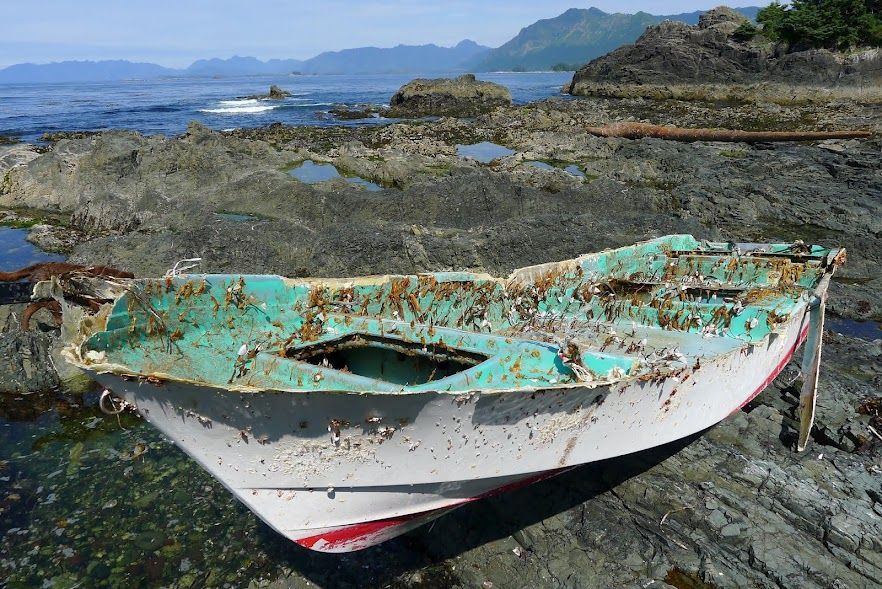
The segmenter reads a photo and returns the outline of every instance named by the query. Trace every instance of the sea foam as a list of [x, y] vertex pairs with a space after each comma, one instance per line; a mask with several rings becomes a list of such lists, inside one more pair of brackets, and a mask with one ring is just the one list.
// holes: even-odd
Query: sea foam
[[218, 108], [200, 109], [200, 112], [216, 114], [255, 114], [269, 111], [277, 108], [282, 105], [276, 104], [268, 104], [264, 101], [253, 99], [239, 99], [237, 100], [226, 100], [220, 101]]

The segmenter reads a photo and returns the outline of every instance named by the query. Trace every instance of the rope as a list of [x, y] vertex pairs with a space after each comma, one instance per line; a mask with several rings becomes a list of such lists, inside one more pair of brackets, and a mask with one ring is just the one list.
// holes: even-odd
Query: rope
[[201, 263], [202, 259], [200, 256], [195, 258], [183, 259], [178, 261], [171, 269], [166, 272], [163, 278], [173, 278], [179, 276], [196, 267]]
[[110, 390], [105, 389], [100, 396], [98, 405], [100, 410], [107, 415], [117, 415], [128, 409], [135, 409], [135, 405], [123, 399], [117, 399], [119, 406], [118, 408], [114, 405], [113, 394]]

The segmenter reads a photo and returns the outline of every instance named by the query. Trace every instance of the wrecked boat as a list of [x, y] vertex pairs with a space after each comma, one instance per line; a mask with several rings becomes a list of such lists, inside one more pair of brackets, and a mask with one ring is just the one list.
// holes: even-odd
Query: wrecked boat
[[170, 274], [163, 279], [111, 280], [104, 297], [112, 301], [96, 314], [83, 314], [66, 358], [126, 402], [184, 450], [270, 526], [303, 547], [326, 552], [349, 552], [378, 544], [472, 501], [545, 478], [575, 466], [658, 446], [704, 430], [738, 410], [769, 385], [806, 338], [799, 447], [805, 446], [813, 417], [826, 292], [832, 272], [846, 259], [844, 250], [802, 244], [739, 244], [702, 242], [688, 235], [675, 235], [565, 261], [520, 269], [503, 279], [483, 274], [451, 272], [341, 279], [289, 279], [276, 276]]

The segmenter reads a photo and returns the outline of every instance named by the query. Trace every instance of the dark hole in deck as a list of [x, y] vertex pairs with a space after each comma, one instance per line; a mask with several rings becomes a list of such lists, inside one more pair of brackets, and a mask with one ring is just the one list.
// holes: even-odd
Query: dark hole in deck
[[418, 343], [363, 334], [354, 334], [335, 340], [303, 348], [290, 349], [287, 354], [290, 358], [362, 376], [402, 385], [417, 385], [441, 379], [464, 371], [485, 361], [488, 356], [451, 348], [444, 345]]
[[682, 300], [687, 300], [695, 302], [703, 302], [707, 303], [716, 301], [719, 302], [733, 300], [745, 293], [745, 289], [728, 288], [694, 287], [689, 287], [679, 293]]

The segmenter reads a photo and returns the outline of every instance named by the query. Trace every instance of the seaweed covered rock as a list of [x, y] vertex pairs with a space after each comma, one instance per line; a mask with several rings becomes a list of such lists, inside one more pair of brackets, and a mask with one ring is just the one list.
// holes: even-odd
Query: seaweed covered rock
[[472, 116], [489, 111], [499, 106], [510, 105], [512, 100], [510, 91], [503, 86], [490, 82], [476, 80], [474, 74], [465, 74], [453, 79], [415, 79], [401, 87], [391, 99], [389, 117], [411, 118], [426, 116]]

